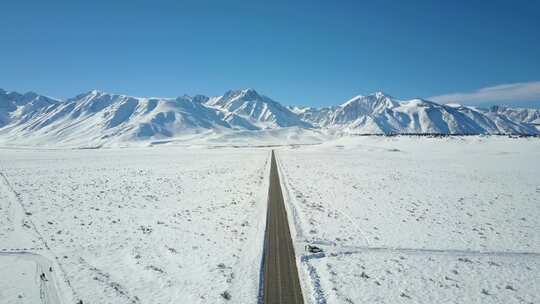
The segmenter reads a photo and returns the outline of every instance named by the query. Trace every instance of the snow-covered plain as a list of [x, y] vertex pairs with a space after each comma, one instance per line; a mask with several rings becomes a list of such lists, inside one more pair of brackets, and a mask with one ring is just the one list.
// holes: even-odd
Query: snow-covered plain
[[[0, 299], [0, 303], [41, 303], [40, 296], [47, 303], [55, 303], [56, 292], [64, 303], [74, 303], [80, 299], [87, 303], [252, 303], [257, 301], [265, 219], [269, 152], [261, 149], [217, 149], [166, 147], [84, 150], [32, 150], [2, 149], [0, 153], [0, 252]], [[45, 272], [46, 279], [39, 278]]]
[[[258, 299], [266, 210], [270, 145], [277, 150], [278, 163], [298, 258], [304, 296], [307, 303], [536, 303], [540, 301], [540, 171], [540, 140], [536, 138], [516, 139], [492, 136], [431, 138], [427, 137], [340, 137], [312, 131], [299, 135], [288, 130], [270, 130], [247, 136], [212, 135], [201, 139], [192, 138], [157, 141], [146, 147], [100, 149], [32, 148], [0, 147], [0, 303], [75, 303], [80, 299], [87, 303], [256, 303]], [[324, 249], [324, 254], [309, 254], [303, 248], [308, 242]]]
[[[306, 300], [315, 303], [536, 303], [540, 301], [540, 160], [540, 139], [514, 139], [503, 137], [460, 137], [438, 138], [414, 137], [348, 137], [315, 146], [306, 146], [280, 149], [278, 156], [289, 203], [289, 211], [301, 261], [299, 265]], [[305, 243], [316, 244], [325, 250], [325, 254], [308, 254], [302, 249]]]

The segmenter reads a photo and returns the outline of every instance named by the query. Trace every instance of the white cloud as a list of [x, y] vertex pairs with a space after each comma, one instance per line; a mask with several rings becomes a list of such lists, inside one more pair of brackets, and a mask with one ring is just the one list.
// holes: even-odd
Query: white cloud
[[428, 99], [440, 103], [458, 103], [466, 105], [476, 105], [488, 103], [496, 104], [497, 103], [502, 103], [511, 105], [512, 103], [537, 101], [540, 102], [540, 81], [533, 81], [535, 82], [530, 82], [506, 84], [482, 88], [471, 92], [460, 92], [429, 97]]

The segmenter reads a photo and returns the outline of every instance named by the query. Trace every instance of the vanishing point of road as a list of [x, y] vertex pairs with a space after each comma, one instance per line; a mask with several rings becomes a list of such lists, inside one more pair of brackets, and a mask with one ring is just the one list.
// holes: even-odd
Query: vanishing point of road
[[288, 223], [287, 213], [285, 207], [274, 151], [272, 149], [268, 201], [268, 205], [266, 229], [265, 242], [265, 249], [263, 266], [264, 274], [264, 304], [303, 304], [302, 290], [301, 290], [293, 244]]

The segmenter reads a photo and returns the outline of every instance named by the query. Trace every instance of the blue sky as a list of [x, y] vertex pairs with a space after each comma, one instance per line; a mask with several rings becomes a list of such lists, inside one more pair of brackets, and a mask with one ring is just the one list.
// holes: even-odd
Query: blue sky
[[0, 22], [0, 87], [9, 90], [25, 91], [30, 90], [56, 97], [70, 97], [93, 88], [139, 96], [173, 96], [199, 93], [218, 96], [228, 89], [251, 87], [285, 104], [324, 105], [338, 104], [355, 95], [383, 91], [399, 98], [430, 97], [442, 102], [454, 100], [471, 104], [496, 103], [537, 105], [540, 99], [540, 1], [356, 1], [206, 1], [141, 1], [31, 1], [3, 1]]

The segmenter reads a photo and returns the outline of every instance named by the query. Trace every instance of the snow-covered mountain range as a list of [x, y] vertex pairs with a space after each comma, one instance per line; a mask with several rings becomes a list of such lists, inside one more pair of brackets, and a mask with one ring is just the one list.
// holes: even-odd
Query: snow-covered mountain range
[[357, 96], [338, 106], [319, 108], [287, 107], [251, 89], [229, 91], [221, 96], [209, 97], [198, 95], [173, 98], [137, 97], [107, 93], [94, 90], [66, 100], [58, 100], [31, 92], [23, 94], [0, 90], [0, 139], [5, 142], [46, 142], [65, 143], [74, 141], [85, 142], [129, 141], [151, 139], [160, 139], [207, 132], [248, 131], [268, 130], [292, 127], [300, 130], [307, 129], [331, 130], [343, 134], [389, 134], [412, 133], [463, 134], [540, 134], [540, 109], [523, 109], [503, 107], [494, 107], [486, 109], [456, 105], [443, 105], [421, 99], [399, 100], [380, 92], [365, 96]]
[[365, 96], [357, 96], [336, 107], [318, 108], [291, 108], [302, 119], [311, 123], [315, 126], [326, 128], [338, 128], [349, 133], [362, 134], [397, 134], [404, 133], [447, 134], [538, 134], [539, 130], [534, 125], [540, 123], [540, 109], [528, 109], [497, 107], [486, 109], [458, 105], [454, 104], [444, 105], [421, 99], [399, 100], [381, 92]]

